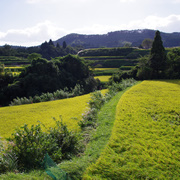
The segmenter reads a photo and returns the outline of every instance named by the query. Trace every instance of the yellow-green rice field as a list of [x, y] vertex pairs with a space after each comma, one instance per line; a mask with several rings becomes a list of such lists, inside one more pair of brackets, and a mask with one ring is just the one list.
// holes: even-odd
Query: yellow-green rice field
[[94, 76], [95, 80], [96, 79], [98, 78], [101, 82], [108, 82], [111, 77], [112, 76]]
[[112, 70], [118, 70], [118, 68], [96, 68], [92, 69], [95, 71], [99, 71]]
[[[17, 128], [25, 124], [31, 125], [36, 124], [40, 121], [42, 123], [46, 126], [49, 127], [54, 125], [55, 123], [53, 119], [53, 117], [57, 119], [58, 121], [60, 115], [62, 116], [62, 120], [66, 123], [69, 129], [74, 130], [79, 130], [78, 122], [81, 118], [82, 113], [85, 111], [88, 106], [87, 102], [88, 102], [90, 98], [90, 94], [86, 95], [85, 95], [72, 98], [53, 101], [39, 103], [23, 105], [15, 106], [1, 107], [0, 110], [0, 137], [8, 138], [14, 131], [16, 127]], [[103, 90], [102, 93], [106, 92], [106, 90]]]
[[97, 162], [89, 167], [84, 175], [84, 179], [135, 179], [180, 179], [180, 80], [175, 80], [173, 81], [144, 81], [140, 84], [133, 87], [122, 96], [117, 106], [115, 123], [113, 128], [111, 137], [107, 146]]

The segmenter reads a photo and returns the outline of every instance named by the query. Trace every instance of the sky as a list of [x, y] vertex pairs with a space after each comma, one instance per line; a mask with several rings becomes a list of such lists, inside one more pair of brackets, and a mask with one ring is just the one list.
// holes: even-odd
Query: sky
[[169, 33], [174, 32], [180, 32], [180, 0], [0, 0], [0, 45], [10, 44], [8, 45], [34, 46], [39, 45], [46, 41], [52, 40], [56, 40], [70, 33], [89, 34], [105, 34], [109, 32], [123, 30], [148, 29], [160, 30], [160, 31]]

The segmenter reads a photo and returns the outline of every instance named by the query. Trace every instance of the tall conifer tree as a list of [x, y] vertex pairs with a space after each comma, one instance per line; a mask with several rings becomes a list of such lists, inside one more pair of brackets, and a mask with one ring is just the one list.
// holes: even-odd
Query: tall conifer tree
[[157, 31], [156, 32], [152, 46], [150, 54], [149, 64], [152, 69], [152, 77], [153, 79], [157, 79], [162, 78], [163, 71], [165, 70], [166, 58], [165, 47], [164, 49], [163, 43], [161, 39], [160, 33], [161, 32]]

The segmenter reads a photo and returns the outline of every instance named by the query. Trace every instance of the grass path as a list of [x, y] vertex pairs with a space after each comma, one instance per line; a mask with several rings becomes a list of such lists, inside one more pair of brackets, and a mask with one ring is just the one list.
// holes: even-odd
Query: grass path
[[122, 95], [127, 89], [125, 90], [120, 92], [113, 97], [108, 103], [103, 106], [98, 115], [98, 122], [97, 120], [98, 125], [97, 129], [95, 129], [91, 136], [90, 141], [88, 144], [87, 148], [83, 155], [84, 156], [74, 158], [72, 161], [66, 161], [60, 164], [59, 167], [68, 173], [72, 179], [77, 179], [77, 180], [81, 179], [82, 175], [88, 166], [95, 162], [97, 160], [108, 141], [111, 134], [112, 128], [114, 124], [115, 119], [116, 107], [119, 100]]

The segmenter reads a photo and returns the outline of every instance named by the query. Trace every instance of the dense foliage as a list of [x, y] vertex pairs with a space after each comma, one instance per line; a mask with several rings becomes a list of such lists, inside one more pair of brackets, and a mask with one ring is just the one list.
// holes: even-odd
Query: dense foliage
[[17, 166], [18, 170], [22, 170], [26, 169], [28, 170], [34, 168], [39, 168], [41, 167], [41, 163], [44, 157], [45, 153], [47, 153], [57, 162], [63, 161], [61, 160], [64, 159], [68, 159], [72, 156], [71, 155], [76, 153], [77, 149], [77, 145], [78, 139], [76, 134], [71, 131], [69, 131], [66, 125], [61, 122], [63, 121], [56, 121], [56, 126], [53, 128], [48, 128], [46, 132], [43, 132], [40, 124], [36, 125], [37, 126], [32, 125], [30, 128], [25, 124], [21, 129], [17, 129], [15, 133], [7, 140], [10, 142], [4, 155], [5, 157], [6, 153], [12, 153], [15, 158], [14, 160], [18, 159], [17, 160]]
[[0, 48], [0, 56], [13, 56], [26, 58], [32, 53], [37, 53], [42, 55], [42, 57], [50, 60], [52, 58], [60, 56], [64, 56], [70, 53], [72, 54], [76, 54], [77, 52], [77, 50], [76, 49], [66, 45], [65, 47], [63, 43], [61, 47], [58, 43], [55, 47], [55, 45], [50, 38], [49, 42], [46, 41], [39, 46], [31, 47], [13, 47], [7, 44], [1, 47]]
[[149, 79], [179, 79], [180, 77], [180, 70], [179, 72], [180, 66], [180, 48], [175, 48], [169, 49], [166, 51], [163, 46], [163, 45], [159, 31], [157, 31], [155, 36], [151, 50], [149, 55], [143, 56], [139, 58], [139, 63], [133, 68], [129, 72], [125, 72], [121, 71], [116, 74], [112, 75], [111, 81], [114, 81], [119, 82], [123, 79], [132, 77], [136, 79], [142, 80]]
[[20, 75], [20, 76], [15, 78], [13, 83], [7, 85], [1, 88], [0, 97], [1, 95], [0, 104], [2, 105], [6, 105], [10, 103], [14, 98], [19, 97], [26, 97], [40, 95], [47, 92], [51, 93], [66, 87], [69, 89], [74, 88], [78, 84], [83, 87], [84, 93], [88, 93], [97, 89], [98, 84], [96, 80], [91, 76], [90, 71], [83, 59], [77, 56], [68, 55], [63, 57], [62, 57], [49, 61], [45, 59], [41, 58], [33, 59], [30, 66], [26, 67], [24, 71]]

